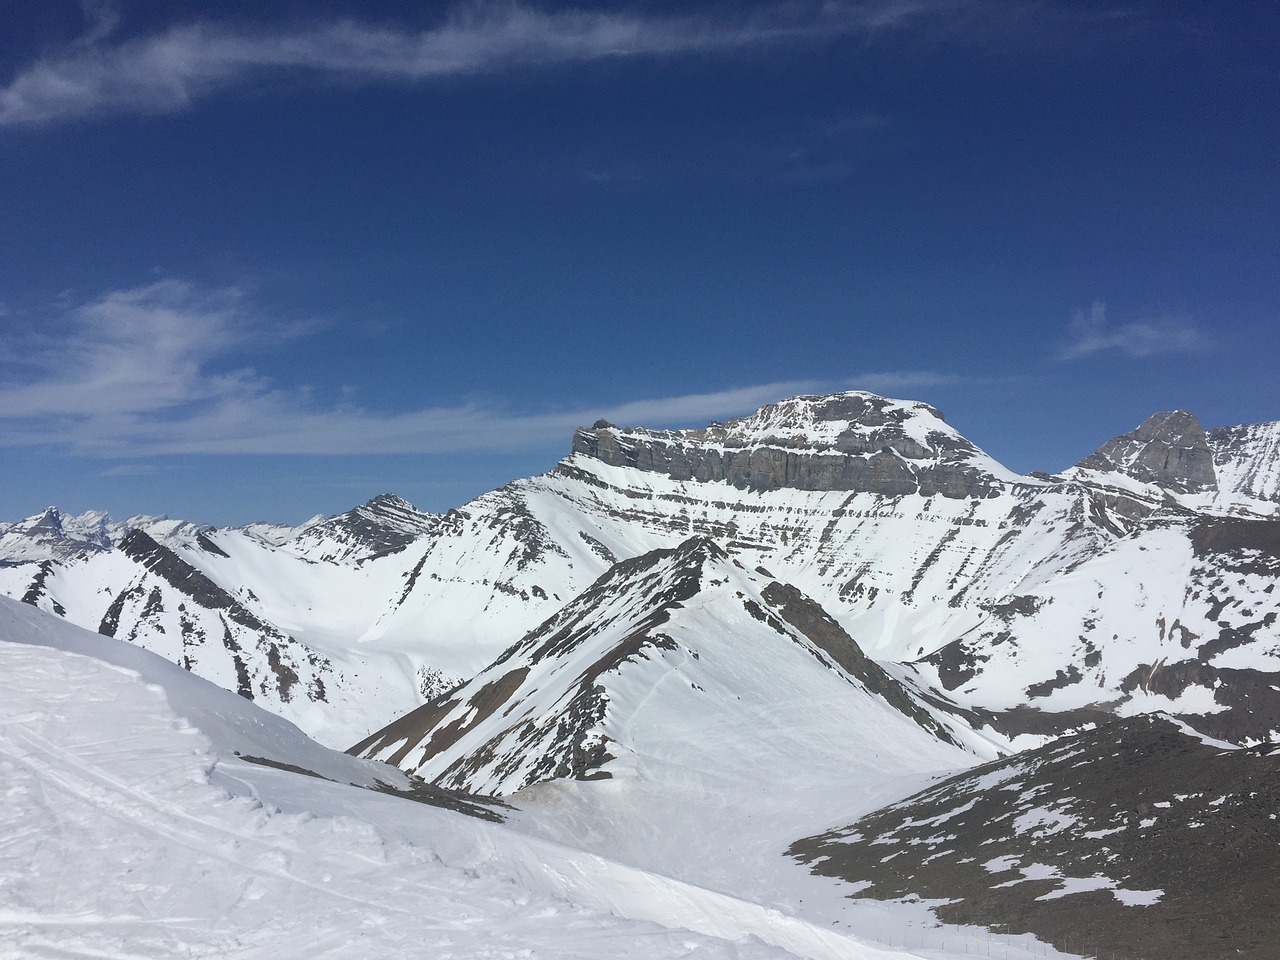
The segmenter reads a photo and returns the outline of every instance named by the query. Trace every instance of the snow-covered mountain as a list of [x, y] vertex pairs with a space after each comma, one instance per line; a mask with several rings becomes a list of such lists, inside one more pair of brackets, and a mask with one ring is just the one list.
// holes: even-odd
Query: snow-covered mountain
[[[850, 888], [783, 856], [799, 837], [819, 837], [834, 874], [889, 891], [895, 851], [864, 843], [874, 877], [841, 872], [834, 829], [870, 818], [905, 847], [944, 839], [951, 820], [1007, 851], [1008, 869], [974, 899], [1022, 911], [1000, 891], [1054, 893], [1044, 882], [1084, 876], [1038, 858], [1043, 834], [1015, 828], [1043, 806], [1104, 832], [1109, 808], [1051, 792], [1093, 772], [1126, 797], [1143, 791], [1115, 780], [1130, 767], [1178, 756], [1211, 772], [1219, 761], [1170, 741], [1154, 710], [1228, 746], [1275, 739], [1280, 719], [1280, 423], [1204, 430], [1188, 412], [1160, 413], [1063, 474], [1020, 476], [1000, 466], [926, 404], [855, 392], [784, 400], [747, 417], [678, 432], [598, 423], [575, 434], [570, 455], [545, 475], [518, 480], [445, 514], [427, 514], [391, 494], [294, 528], [265, 525], [220, 529], [167, 519], [45, 513], [0, 529], [0, 638], [57, 649], [45, 654], [0, 643], [9, 690], [0, 699], [0, 765], [21, 790], [12, 835], [55, 837], [46, 857], [23, 840], [11, 854], [39, 864], [4, 905], [35, 946], [70, 952], [114, 934], [100, 923], [77, 935], [59, 919], [113, 909], [128, 930], [111, 948], [156, 957], [186, 945], [225, 954], [232, 942], [142, 922], [158, 916], [203, 918], [200, 897], [262, 925], [259, 898], [281, 897], [305, 919], [282, 933], [324, 956], [370, 917], [377, 932], [401, 925], [415, 949], [476, 946], [454, 927], [423, 931], [382, 904], [380, 886], [359, 863], [392, 863], [397, 906], [428, 890], [466, 916], [561, 955], [623, 955], [646, 920], [737, 942], [656, 935], [642, 955], [773, 956], [773, 945], [815, 959], [887, 955], [866, 943], [868, 931], [900, 923], [935, 932], [924, 903], [849, 900]], [[388, 771], [402, 793], [430, 792], [407, 771], [440, 785], [505, 796], [505, 825], [400, 812], [406, 801], [295, 774], [299, 769], [352, 785], [371, 769]], [[1141, 865], [1122, 872], [1106, 840], [1093, 846], [1099, 895], [1175, 929], [1177, 919], [1122, 897], [1152, 894]], [[203, 881], [175, 900], [175, 836], [215, 878], [214, 861], [232, 863], [230, 883]], [[317, 816], [358, 816], [359, 826], [247, 816], [217, 790]], [[1193, 839], [1222, 804], [1150, 794], [1153, 808], [1186, 810], [1179, 836]], [[544, 898], [566, 898], [598, 939], [574, 954]], [[97, 730], [120, 730], [127, 771], [113, 787], [94, 754]], [[41, 781], [70, 785], [84, 777], [97, 786], [75, 795], [71, 822], [37, 800]], [[77, 839], [104, 827], [95, 796], [130, 821], [124, 848]], [[137, 908], [124, 910], [103, 888], [135, 889], [111, 863], [147, 862]], [[1083, 729], [1019, 767], [969, 772], [974, 765]], [[284, 716], [318, 739], [401, 768], [333, 754], [257, 710]], [[71, 882], [50, 859], [84, 860], [86, 875], [112, 878], [106, 887]], [[430, 858], [485, 874], [463, 896]], [[1025, 783], [1003, 809], [984, 805], [982, 783]], [[337, 875], [344, 892], [319, 914], [301, 901]], [[517, 884], [510, 915], [494, 908], [495, 877]], [[888, 894], [952, 898], [943, 882]], [[1274, 848], [1273, 822], [1253, 819], [1250, 837]], [[954, 947], [924, 945], [938, 957], [968, 953], [971, 927]], [[956, 910], [955, 919], [989, 924], [998, 914]], [[379, 932], [371, 942], [390, 957], [406, 952]], [[212, 739], [191, 755], [187, 722]], [[1029, 940], [1019, 957], [1053, 955], [1045, 943]], [[244, 948], [247, 957], [293, 941], [279, 938]], [[41, 743], [13, 733], [38, 720]], [[629, 918], [620, 936], [599, 911]], [[310, 855], [338, 837], [337, 859]], [[125, 678], [102, 661], [139, 672], [146, 683]], [[138, 806], [131, 795], [181, 798]], [[202, 677], [229, 691], [207, 696]]]
[[106, 512], [88, 511], [78, 515], [65, 515], [55, 506], [50, 506], [42, 513], [11, 523], [0, 523], [0, 561], [7, 563], [49, 560], [69, 560], [110, 549], [122, 540], [133, 530], [141, 530], [161, 540], [185, 541], [195, 539], [206, 527], [187, 521], [170, 519], [164, 516], [134, 516], [122, 522], [113, 521]]
[[633, 776], [648, 764], [673, 763], [714, 771], [740, 770], [746, 750], [776, 778], [789, 779], [785, 770], [823, 768], [837, 763], [873, 730], [908, 753], [941, 754], [940, 745], [960, 746], [960, 735], [934, 717], [870, 659], [817, 604], [792, 587], [744, 566], [709, 539], [696, 537], [673, 549], [660, 549], [617, 564], [576, 599], [530, 633], [469, 682], [419, 708], [353, 747], [351, 752], [390, 762], [438, 784], [481, 794], [509, 794], [536, 783], [561, 778], [584, 780]]
[[[1270, 532], [1276, 521], [1280, 429], [1274, 424], [1203, 431], [1188, 413], [1161, 414], [1062, 475], [1019, 476], [1002, 467], [924, 404], [853, 392], [785, 400], [745, 417], [697, 430], [661, 431], [597, 424], [574, 435], [571, 454], [547, 474], [511, 483], [446, 514], [431, 516], [388, 494], [335, 518], [314, 520], [295, 530], [244, 528], [150, 537], [238, 604], [239, 620], [174, 586], [119, 546], [0, 567], [0, 590], [93, 629], [106, 626], [181, 661], [184, 616], [200, 623], [193, 668], [280, 710], [330, 745], [345, 747], [483, 669], [520, 637], [569, 603], [616, 563], [699, 536], [711, 538], [749, 569], [762, 566], [818, 603], [873, 657], [942, 706], [1009, 735], [1076, 725], [1082, 712], [1172, 709], [1224, 737], [1256, 738], [1277, 725], [1265, 680], [1278, 669]], [[249, 677], [245, 686], [222, 625], [226, 619]]]

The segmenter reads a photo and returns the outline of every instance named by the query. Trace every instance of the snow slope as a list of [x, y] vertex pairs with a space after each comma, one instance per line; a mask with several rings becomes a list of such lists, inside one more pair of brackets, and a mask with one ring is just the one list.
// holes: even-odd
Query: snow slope
[[[341, 778], [376, 770], [375, 780], [395, 772], [325, 750], [271, 714], [129, 644], [87, 633], [45, 613], [0, 597], [0, 778], [7, 802], [0, 808], [0, 957], [337, 957], [597, 958], [601, 957], [874, 960], [919, 956], [948, 960], [987, 940], [978, 928], [938, 928], [918, 905], [851, 904], [842, 891], [795, 868], [760, 900], [714, 890], [535, 835], [536, 809], [514, 826], [491, 823], [345, 784], [242, 761], [235, 751], [273, 757]], [[910, 929], [932, 947], [905, 952], [873, 943]], [[712, 823], [723, 811], [713, 805], [683, 809], [686, 824]], [[1017, 960], [1042, 955], [1041, 945], [1027, 941], [1008, 953]], [[733, 850], [715, 858], [740, 864]]]
[[[582, 878], [614, 876], [601, 885], [621, 901], [637, 880], [582, 856], [516, 838], [504, 845], [501, 828], [375, 793], [235, 761], [223, 738], [261, 750], [262, 725], [274, 741], [282, 722], [215, 688], [110, 640], [99, 640], [0, 599], [0, 683], [0, 766], [6, 793], [0, 822], [6, 841], [0, 849], [0, 956], [255, 957], [300, 956], [465, 957], [784, 957], [785, 953], [751, 938], [724, 940], [632, 920], [561, 899], [573, 884], [554, 883], [544, 866], [554, 864]], [[144, 666], [145, 675], [64, 648], [91, 649], [96, 642], [110, 655]], [[292, 743], [296, 759], [324, 768], [323, 748]], [[213, 738], [173, 711], [178, 692], [187, 696], [184, 711], [217, 733]], [[330, 766], [368, 768], [368, 764], [330, 753]], [[635, 911], [657, 913], [653, 895]], [[271, 801], [276, 792], [291, 813]]]
[[[772, 403], [754, 415], [696, 431], [658, 431], [602, 425], [577, 432], [573, 454], [546, 475], [515, 481], [444, 515], [429, 515], [387, 494], [338, 517], [313, 521], [294, 531], [212, 530], [157, 541], [237, 603], [260, 627], [231, 624], [236, 651], [223, 642], [223, 608], [201, 609], [139, 560], [118, 551], [0, 567], [0, 590], [97, 630], [118, 605], [113, 630], [231, 688], [244, 690], [330, 745], [345, 747], [481, 670], [523, 634], [562, 608], [619, 560], [678, 545], [691, 535], [709, 536], [750, 568], [760, 566], [819, 601], [872, 656], [887, 662], [931, 661], [963, 645], [973, 680], [939, 689], [966, 709], [1005, 709], [1014, 690], [1020, 698], [1096, 667], [1082, 658], [1103, 658], [1091, 681], [1037, 706], [1086, 700], [1108, 710], [1135, 698], [1128, 677], [1166, 653], [1157, 623], [1177, 620], [1193, 564], [1113, 562], [1129, 540], [1159, 533], [1168, 513], [1188, 519], [1274, 518], [1277, 438], [1276, 424], [1209, 431], [1203, 449], [1165, 444], [1191, 465], [1168, 474], [1217, 470], [1217, 490], [1175, 491], [1116, 469], [1081, 471], [1057, 478], [1018, 477], [991, 460], [925, 404], [850, 393]], [[1020, 598], [1055, 596], [1020, 638], [1015, 687], [998, 667], [1007, 651], [993, 650]], [[1249, 669], [1262, 670], [1280, 638], [1276, 624], [1261, 623], [1232, 655]], [[1257, 583], [1212, 575], [1227, 609], [1253, 610]], [[1132, 438], [1116, 438], [1112, 465], [1145, 464], [1153, 455]], [[1189, 651], [1196, 658], [1217, 633], [1210, 622]], [[188, 649], [183, 606], [200, 647]], [[1082, 581], [1098, 584], [1103, 596], [1087, 597]], [[1106, 576], [1126, 578], [1114, 592]]]
[[783, 854], [794, 839], [916, 790], [933, 778], [997, 755], [994, 746], [932, 717], [860, 650], [818, 606], [793, 589], [741, 565], [708, 540], [694, 539], [623, 562], [465, 685], [386, 728], [353, 749], [400, 765], [442, 785], [507, 795], [517, 808], [512, 822], [531, 832], [725, 895], [802, 915], [807, 901], [827, 925], [848, 915], [841, 894], [815, 884]]

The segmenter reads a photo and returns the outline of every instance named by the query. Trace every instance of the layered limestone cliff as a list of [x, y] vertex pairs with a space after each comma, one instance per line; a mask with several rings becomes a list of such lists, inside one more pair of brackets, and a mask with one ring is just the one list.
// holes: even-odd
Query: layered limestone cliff
[[867, 492], [892, 497], [914, 494], [962, 499], [991, 497], [1016, 478], [948, 425], [939, 411], [924, 403], [893, 400], [854, 391], [822, 397], [799, 397], [763, 407], [754, 415], [690, 430], [625, 429], [604, 421], [575, 432], [572, 451], [613, 465], [661, 473], [674, 480], [725, 481], [741, 489]]

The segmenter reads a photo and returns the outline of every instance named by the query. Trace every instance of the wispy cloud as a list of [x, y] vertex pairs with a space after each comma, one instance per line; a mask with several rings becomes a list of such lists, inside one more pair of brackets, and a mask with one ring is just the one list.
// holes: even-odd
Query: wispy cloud
[[1191, 321], [1184, 318], [1167, 316], [1153, 320], [1134, 322], [1112, 327], [1108, 322], [1105, 302], [1094, 302], [1087, 314], [1082, 309], [1076, 312], [1070, 325], [1068, 339], [1057, 349], [1060, 360], [1073, 360], [1102, 352], [1118, 352], [1134, 358], [1142, 358], [1161, 354], [1198, 352], [1208, 346], [1208, 339]]
[[595, 406], [582, 405], [534, 412], [513, 411], [501, 403], [465, 403], [391, 412], [372, 410], [347, 402], [323, 406], [308, 389], [282, 389], [255, 369], [236, 367], [230, 360], [265, 336], [296, 335], [306, 327], [272, 324], [256, 314], [239, 289], [206, 290], [178, 280], [165, 280], [133, 289], [111, 292], [74, 309], [59, 321], [59, 331], [13, 345], [0, 360], [0, 446], [53, 447], [102, 456], [141, 458], [179, 454], [288, 454], [341, 455], [525, 450], [566, 446], [573, 429], [602, 418], [624, 425], [681, 426], [745, 413], [787, 396], [851, 388], [893, 393], [958, 383], [957, 378], [925, 370], [869, 373], [836, 381], [795, 380]]
[[100, 4], [92, 4], [85, 38], [20, 70], [0, 92], [0, 124], [36, 124], [114, 112], [166, 113], [186, 109], [199, 99], [225, 89], [260, 82], [276, 73], [303, 72], [358, 82], [409, 82], [527, 67], [650, 55], [684, 55], [889, 29], [939, 5], [937, 0], [875, 0], [864, 3], [761, 7], [735, 17], [684, 16], [662, 17], [618, 11], [565, 10], [550, 12], [513, 3], [469, 3], [454, 8], [439, 25], [423, 30], [345, 20], [285, 30], [212, 22], [175, 25], [159, 33], [108, 42], [115, 24]]
[[516, 2], [477, 0], [454, 6], [437, 25], [424, 29], [347, 19], [286, 28], [212, 21], [175, 24], [151, 34], [118, 38], [118, 20], [105, 0], [85, 0], [85, 35], [17, 71], [0, 90], [0, 125], [41, 124], [116, 113], [171, 113], [191, 108], [198, 100], [228, 89], [271, 82], [273, 77], [305, 75], [355, 83], [408, 83], [524, 68], [632, 57], [691, 55], [780, 44], [850, 38], [866, 42], [888, 33], [913, 30], [926, 42], [962, 42], [986, 46], [1037, 43], [1046, 38], [1062, 41], [1066, 24], [1109, 24], [1117, 19], [1117, 10], [1085, 12], [1069, 4], [1042, 0], [832, 0], [821, 2], [782, 0], [736, 8], [719, 4], [711, 13], [664, 16], [621, 10], [543, 10]]
[[126, 463], [116, 465], [101, 472], [100, 476], [107, 478], [130, 478], [157, 475], [161, 469], [155, 464]]

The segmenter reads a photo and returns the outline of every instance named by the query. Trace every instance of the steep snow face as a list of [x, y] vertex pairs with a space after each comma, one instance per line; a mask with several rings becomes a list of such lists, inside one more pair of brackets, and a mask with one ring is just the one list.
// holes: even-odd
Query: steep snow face
[[622, 562], [470, 682], [390, 725], [352, 750], [394, 763], [441, 784], [506, 795], [519, 809], [510, 816], [520, 828], [695, 884], [767, 903], [799, 878], [781, 854], [792, 840], [860, 809], [869, 809], [916, 789], [933, 774], [953, 771], [997, 754], [994, 745], [921, 709], [818, 605], [794, 588], [747, 568], [708, 540], [698, 538]]
[[1252, 506], [1255, 513], [1280, 517], [1280, 421], [1258, 424], [1230, 426], [1210, 430], [1208, 437], [1213, 455], [1223, 509]]
[[422, 707], [352, 748], [353, 752], [393, 763], [442, 785], [482, 793], [506, 794], [548, 779], [630, 778], [653, 766], [674, 766], [715, 780], [741, 773], [747, 744], [758, 778], [787, 782], [804, 770], [830, 768], [875, 730], [925, 757], [957, 760], [956, 737], [877, 666], [818, 605], [793, 588], [746, 569], [708, 539], [694, 538], [674, 549], [655, 551], [620, 563], [565, 608], [527, 636], [469, 683]]

